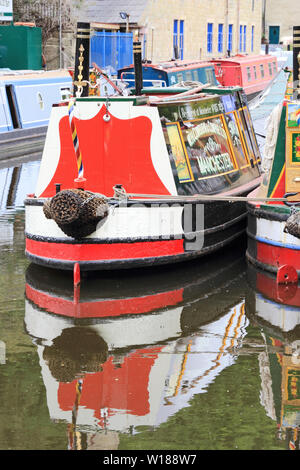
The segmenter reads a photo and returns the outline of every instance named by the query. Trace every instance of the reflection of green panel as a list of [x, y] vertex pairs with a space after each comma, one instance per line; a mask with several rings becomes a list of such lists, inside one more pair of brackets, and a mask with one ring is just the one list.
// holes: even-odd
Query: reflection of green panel
[[0, 68], [8, 68], [14, 70], [40, 70], [42, 67], [42, 35], [41, 28], [22, 26], [16, 26], [10, 25], [8, 26], [0, 26]]

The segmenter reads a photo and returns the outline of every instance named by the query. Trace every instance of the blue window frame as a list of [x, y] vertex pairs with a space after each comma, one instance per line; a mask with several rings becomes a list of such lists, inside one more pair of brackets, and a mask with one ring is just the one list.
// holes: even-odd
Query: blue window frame
[[212, 53], [213, 49], [213, 23], [208, 23], [207, 26], [207, 51], [208, 53]]
[[248, 27], [244, 26], [244, 30], [243, 45], [243, 52], [246, 52], [246, 46], [247, 32], [247, 28]]
[[174, 57], [175, 55], [175, 49], [177, 49], [179, 58], [183, 60], [184, 42], [184, 20], [174, 20], [173, 25], [173, 43]]
[[234, 25], [230, 24], [228, 26], [228, 44], [227, 46], [229, 51], [232, 51], [233, 39], [233, 26]]
[[218, 52], [221, 53], [223, 52], [223, 24], [219, 24], [218, 27]]
[[255, 51], [254, 50], [254, 26], [252, 26], [251, 35], [251, 52]]
[[243, 26], [241, 25], [240, 24], [239, 40], [239, 51], [242, 52], [243, 36]]
[[179, 44], [179, 49], [180, 59], [183, 60], [184, 56], [184, 20], [180, 20], [180, 27]]
[[173, 25], [173, 44], [174, 58], [176, 58], [175, 55], [175, 48], [178, 48], [178, 20], [174, 20]]

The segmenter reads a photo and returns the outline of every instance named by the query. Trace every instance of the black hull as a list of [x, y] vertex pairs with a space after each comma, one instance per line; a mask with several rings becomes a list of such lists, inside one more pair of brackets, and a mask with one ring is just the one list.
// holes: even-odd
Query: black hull
[[[245, 203], [236, 202], [234, 203], [219, 201], [215, 202], [204, 202], [204, 230], [200, 231], [194, 231], [180, 235], [183, 242], [183, 252], [169, 256], [147, 257], [140, 257], [136, 259], [121, 259], [105, 260], [79, 261], [80, 267], [83, 271], [124, 269], [140, 267], [154, 266], [159, 266], [169, 264], [179, 263], [206, 256], [218, 251], [235, 241], [245, 234], [247, 221], [247, 212]], [[165, 237], [152, 238], [120, 239], [108, 239], [104, 240], [94, 239], [85, 239], [77, 241], [69, 238], [63, 240], [27, 235], [27, 239], [39, 242], [68, 244], [74, 246], [83, 244], [92, 246], [119, 244], [128, 245], [143, 243], [148, 245], [158, 241], [168, 243]], [[35, 256], [26, 251], [27, 258], [32, 262], [44, 266], [60, 269], [74, 270], [74, 261], [64, 260], [54, 260], [50, 258]], [[193, 216], [196, 214], [199, 203], [191, 202], [193, 207], [192, 212]], [[197, 244], [197, 240], [203, 240], [200, 249], [193, 249], [193, 243]], [[193, 219], [192, 225], [197, 224]], [[163, 206], [168, 203], [162, 202]]]

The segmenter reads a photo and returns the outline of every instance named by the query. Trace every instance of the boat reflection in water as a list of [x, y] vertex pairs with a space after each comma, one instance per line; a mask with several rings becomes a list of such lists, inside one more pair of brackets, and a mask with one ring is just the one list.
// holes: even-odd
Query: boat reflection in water
[[248, 323], [244, 310], [244, 300], [240, 292], [241, 282], [245, 281], [245, 268], [242, 250], [240, 255], [230, 253], [176, 267], [176, 271], [164, 267], [157, 271], [134, 271], [126, 274], [106, 273], [89, 275], [82, 283], [80, 295], [73, 293], [73, 281], [71, 276], [34, 265], [29, 266], [26, 275], [26, 297], [25, 324], [28, 333], [36, 344], [46, 391], [50, 418], [68, 423], [69, 449], [118, 449], [120, 433], [138, 433], [140, 426], [158, 426], [182, 408], [189, 406], [189, 402], [195, 394], [206, 392], [209, 385], [223, 369], [234, 363], [234, 352], [241, 344]]
[[265, 351], [259, 354], [259, 360], [262, 389], [262, 402], [269, 417], [278, 423], [278, 438], [286, 442], [287, 449], [294, 450], [300, 450], [300, 284], [280, 285], [276, 284], [276, 276], [260, 271], [249, 265], [248, 270], [248, 279], [252, 289], [246, 299], [246, 314], [252, 324], [260, 327], [265, 344]]

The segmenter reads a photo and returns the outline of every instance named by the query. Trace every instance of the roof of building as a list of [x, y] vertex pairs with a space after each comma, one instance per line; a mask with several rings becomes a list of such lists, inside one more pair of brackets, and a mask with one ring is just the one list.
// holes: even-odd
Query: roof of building
[[85, 22], [114, 23], [126, 23], [126, 20], [120, 17], [120, 12], [126, 12], [129, 16], [129, 24], [139, 24], [139, 21], [146, 7], [149, 0], [87, 0], [84, 9], [80, 9], [80, 16], [79, 20]]

